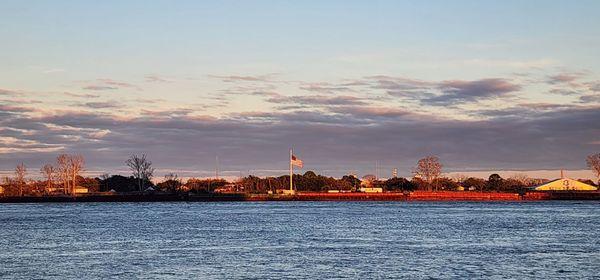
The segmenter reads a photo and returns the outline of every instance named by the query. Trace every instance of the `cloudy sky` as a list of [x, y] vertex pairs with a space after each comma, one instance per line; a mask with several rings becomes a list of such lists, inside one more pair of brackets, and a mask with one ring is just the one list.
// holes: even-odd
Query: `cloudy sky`
[[600, 151], [600, 1], [179, 1], [5, 1], [0, 4], [0, 170], [11, 170], [20, 161], [34, 169], [54, 159], [58, 153], [80, 153], [85, 156], [88, 171], [123, 172], [125, 159], [132, 153], [146, 153], [160, 171], [176, 170], [185, 176], [208, 176], [215, 167], [215, 155], [220, 159], [221, 169], [235, 175], [241, 173], [274, 174], [286, 173], [289, 147], [293, 147], [308, 169], [336, 176], [352, 171], [359, 174], [372, 173], [377, 160], [383, 177], [395, 166], [401, 175], [407, 175], [420, 157], [437, 154], [447, 171], [571, 169], [585, 169], [585, 155]]

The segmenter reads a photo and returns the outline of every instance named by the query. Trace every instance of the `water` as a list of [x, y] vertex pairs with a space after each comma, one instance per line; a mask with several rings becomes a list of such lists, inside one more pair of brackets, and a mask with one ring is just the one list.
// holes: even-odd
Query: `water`
[[92, 203], [70, 204], [0, 204], [0, 278], [89, 279], [103, 278], [126, 279], [188, 278], [261, 279], [298, 278], [319, 279], [411, 278], [416, 279], [451, 278], [537, 278], [600, 278], [600, 202], [462, 203], [342, 202], [290, 202], [192, 203], [178, 202], [174, 203]]

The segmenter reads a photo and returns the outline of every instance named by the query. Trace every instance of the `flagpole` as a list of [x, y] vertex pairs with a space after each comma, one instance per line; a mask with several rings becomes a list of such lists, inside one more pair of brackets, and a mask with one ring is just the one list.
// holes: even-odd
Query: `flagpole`
[[294, 150], [290, 149], [290, 191], [293, 191], [293, 166], [292, 161], [293, 151]]

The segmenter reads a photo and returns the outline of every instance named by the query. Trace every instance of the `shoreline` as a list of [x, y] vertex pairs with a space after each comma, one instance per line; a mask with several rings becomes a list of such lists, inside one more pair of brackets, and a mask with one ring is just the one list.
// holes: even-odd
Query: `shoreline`
[[479, 202], [502, 201], [534, 201], [557, 200], [600, 200], [600, 191], [567, 191], [515, 193], [473, 192], [433, 191], [415, 191], [413, 192], [363, 193], [330, 193], [302, 192], [292, 195], [279, 195], [231, 193], [183, 194], [158, 194], [154, 193], [132, 194], [91, 194], [72, 196], [34, 196], [12, 197], [0, 197], [0, 203], [45, 203], [90, 202], [173, 202], [177, 201], [200, 202], [218, 202], [235, 201], [239, 202], [246, 201], [250, 202], [287, 201], [452, 201]]

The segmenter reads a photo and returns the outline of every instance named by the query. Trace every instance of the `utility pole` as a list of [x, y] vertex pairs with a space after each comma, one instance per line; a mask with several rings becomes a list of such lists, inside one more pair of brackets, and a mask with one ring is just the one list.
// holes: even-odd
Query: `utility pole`
[[290, 192], [294, 191], [293, 190], [293, 166], [292, 161], [293, 151], [294, 150], [290, 149], [290, 156], [289, 160], [290, 168]]
[[216, 157], [216, 161], [215, 174], [216, 180], [219, 180], [219, 159], [217, 155]]

